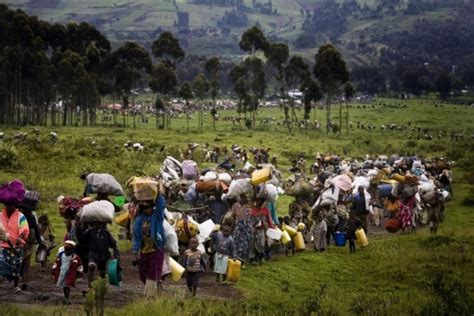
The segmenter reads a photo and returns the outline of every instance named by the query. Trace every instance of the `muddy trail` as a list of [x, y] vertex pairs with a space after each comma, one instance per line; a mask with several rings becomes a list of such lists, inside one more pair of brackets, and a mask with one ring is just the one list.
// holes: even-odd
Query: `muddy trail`
[[[37, 264], [33, 263], [30, 272], [30, 277], [27, 290], [16, 293], [13, 290], [13, 284], [4, 280], [0, 281], [0, 295], [3, 299], [3, 301], [11, 304], [32, 305], [36, 305], [40, 306], [51, 305], [57, 306], [62, 304], [63, 296], [62, 288], [56, 287], [49, 272], [49, 269], [52, 263], [50, 262], [46, 272], [42, 272]], [[135, 257], [130, 252], [122, 253], [121, 261], [124, 272], [123, 287], [118, 287], [109, 285], [106, 297], [106, 306], [120, 307], [126, 305], [143, 298], [143, 286], [138, 277], [138, 269], [131, 264]], [[233, 284], [216, 285], [215, 276], [211, 273], [204, 273], [201, 278], [197, 296], [204, 299], [223, 300], [232, 300], [239, 299], [243, 297]], [[189, 294], [183, 277], [179, 282], [174, 282], [167, 278], [163, 284], [162, 295], [177, 298], [184, 298]], [[87, 289], [87, 282], [85, 277], [76, 282], [76, 288], [72, 288], [70, 297], [72, 306], [71, 308], [78, 309], [73, 305], [83, 305], [86, 300], [81, 291]]]
[[[13, 290], [13, 285], [5, 280], [0, 280], [0, 295], [4, 301], [14, 305], [33, 306], [57, 306], [62, 304], [63, 294], [61, 288], [56, 287], [49, 272], [52, 263], [53, 257], [50, 257], [50, 262], [46, 271], [41, 271], [39, 266], [33, 262], [30, 271], [28, 286], [26, 290], [16, 293]], [[121, 257], [121, 265], [124, 270], [124, 278], [122, 287], [109, 286], [106, 298], [106, 305], [110, 307], [120, 307], [142, 299], [143, 287], [142, 283], [138, 280], [138, 268], [134, 267], [132, 262], [135, 257], [129, 252], [124, 252]], [[204, 273], [201, 278], [198, 290], [197, 297], [202, 299], [221, 300], [236, 300], [244, 298], [242, 294], [233, 284], [216, 284], [214, 273]], [[163, 282], [162, 295], [174, 298], [183, 298], [189, 295], [184, 278], [177, 282], [173, 282], [168, 278]], [[82, 307], [86, 300], [81, 291], [87, 289], [87, 282], [85, 277], [76, 283], [76, 288], [71, 289], [71, 310], [76, 310]], [[369, 226], [369, 239], [378, 239], [388, 234], [386, 230], [382, 227]], [[283, 251], [276, 251], [273, 256], [284, 256]], [[307, 251], [312, 251], [312, 245], [307, 243]], [[334, 247], [333, 241], [330, 247]]]

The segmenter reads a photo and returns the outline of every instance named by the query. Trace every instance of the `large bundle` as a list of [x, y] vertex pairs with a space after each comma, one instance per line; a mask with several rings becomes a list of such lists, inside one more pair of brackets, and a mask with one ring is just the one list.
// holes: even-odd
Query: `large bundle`
[[148, 177], [131, 177], [127, 182], [127, 186], [129, 193], [135, 200], [140, 201], [154, 201], [158, 195], [159, 187], [158, 183], [155, 179]]
[[287, 195], [296, 197], [299, 196], [306, 196], [312, 193], [313, 191], [310, 184], [307, 180], [303, 178], [299, 178], [295, 182], [289, 181], [285, 182], [285, 192]]
[[418, 188], [421, 195], [422, 195], [427, 192], [434, 191], [436, 187], [433, 181], [427, 181], [429, 182], [424, 182], [419, 185]]
[[179, 241], [183, 243], [188, 243], [190, 239], [191, 238], [197, 236], [199, 233], [199, 228], [198, 224], [191, 220], [187, 218], [183, 218], [183, 219], [178, 220], [176, 224], [176, 231], [178, 238]]
[[175, 256], [179, 255], [179, 251], [178, 238], [176, 233], [172, 226], [171, 226], [167, 220], [163, 220], [163, 225], [165, 233], [166, 241], [165, 245], [165, 249], [171, 256]]
[[19, 180], [14, 180], [0, 187], [0, 203], [16, 205], [18, 205], [23, 201], [25, 194], [25, 189], [23, 183]]
[[225, 183], [217, 180], [213, 181], [206, 181], [208, 182], [202, 181], [198, 181], [196, 184], [196, 192], [201, 193], [211, 192], [216, 191], [220, 191], [222, 192], [227, 191], [228, 187]]
[[232, 182], [225, 197], [228, 198], [234, 198], [246, 193], [251, 192], [252, 190], [251, 180], [248, 178], [244, 178], [246, 179], [239, 179], [232, 181]]
[[38, 192], [34, 191], [28, 191], [28, 189], [25, 193], [25, 197], [21, 203], [20, 208], [23, 210], [29, 210], [34, 211], [38, 208], [40, 195]]
[[79, 210], [85, 205], [91, 202], [89, 198], [79, 199], [78, 199], [71, 197], [69, 197], [59, 196], [57, 200], [58, 202], [58, 208], [60, 216], [64, 217], [65, 218], [74, 218]]
[[278, 198], [278, 188], [272, 184], [268, 183], [266, 184], [261, 184], [257, 186], [257, 193], [256, 197], [265, 199], [270, 202], [276, 202]]
[[170, 156], [169, 156], [164, 160], [162, 168], [175, 173], [178, 175], [178, 179], [181, 174], [182, 174], [182, 170], [183, 166], [182, 165], [179, 161], [174, 158]]
[[333, 178], [333, 182], [335, 186], [339, 188], [340, 190], [347, 191], [351, 189], [352, 184], [352, 180], [348, 175], [344, 174], [345, 175], [339, 175]]
[[325, 206], [335, 204], [337, 203], [340, 191], [338, 187], [336, 187], [332, 186], [324, 190], [317, 200], [313, 207], [314, 208], [318, 206]]
[[96, 201], [89, 204], [85, 205], [80, 213], [80, 222], [95, 222], [108, 223], [112, 223], [113, 218], [115, 209], [113, 204], [111, 202], [104, 200]]
[[358, 188], [358, 187], [362, 187], [365, 189], [369, 188], [370, 187], [370, 183], [369, 181], [366, 177], [360, 176], [356, 176], [358, 177], [355, 177], [353, 182], [352, 185], [354, 195], [357, 192]]
[[88, 189], [90, 193], [98, 193], [115, 196], [120, 196], [125, 195], [120, 184], [112, 175], [108, 174], [89, 173], [86, 178]]
[[431, 205], [435, 205], [439, 203], [442, 199], [442, 195], [436, 191], [434, 190], [432, 191], [426, 192], [423, 194], [421, 196], [422, 201], [427, 204]]
[[402, 199], [408, 199], [414, 196], [418, 191], [418, 187], [415, 185], [411, 185], [407, 183], [402, 183], [398, 185], [396, 189], [396, 195], [393, 195]]
[[188, 180], [192, 180], [197, 178], [198, 174], [198, 169], [197, 164], [195, 161], [191, 160], [184, 160], [182, 164], [182, 168], [183, 178]]

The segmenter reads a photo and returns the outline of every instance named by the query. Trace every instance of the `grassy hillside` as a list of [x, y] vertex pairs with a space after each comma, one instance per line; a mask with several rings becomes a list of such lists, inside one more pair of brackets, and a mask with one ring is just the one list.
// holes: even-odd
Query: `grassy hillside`
[[[238, 286], [246, 299], [239, 301], [213, 301], [201, 299], [193, 300], [167, 296], [155, 302], [138, 302], [121, 309], [107, 308], [107, 315], [142, 315], [151, 311], [158, 311], [163, 314], [196, 315], [204, 314], [223, 315], [265, 315], [270, 314], [293, 315], [327, 314], [334, 315], [468, 315], [472, 310], [474, 294], [474, 229], [474, 215], [472, 203], [468, 205], [463, 202], [469, 196], [472, 201], [473, 183], [473, 145], [469, 135], [474, 133], [474, 108], [444, 104], [441, 108], [430, 101], [377, 100], [372, 106], [356, 104], [350, 111], [351, 121], [369, 122], [377, 126], [392, 123], [417, 125], [447, 132], [465, 132], [466, 140], [454, 143], [448, 136], [436, 141], [416, 140], [411, 132], [352, 129], [348, 135], [329, 135], [316, 131], [295, 131], [290, 135], [282, 126], [258, 127], [254, 132], [234, 127], [229, 123], [218, 122], [215, 132], [211, 130], [210, 118], [206, 117], [205, 133], [197, 133], [197, 121], [191, 121], [192, 129], [186, 132], [186, 120], [173, 120], [171, 131], [158, 131], [153, 128], [153, 121], [136, 129], [111, 127], [81, 128], [42, 128], [40, 145], [32, 139], [27, 143], [13, 145], [9, 139], [0, 147], [0, 151], [13, 153], [16, 158], [12, 165], [0, 168], [0, 181], [18, 177], [40, 192], [42, 197], [40, 213], [45, 212], [52, 216], [58, 236], [64, 232], [63, 222], [56, 214], [55, 198], [60, 194], [78, 195], [83, 191], [82, 183], [78, 177], [83, 171], [111, 172], [123, 184], [129, 176], [139, 172], [156, 174], [164, 157], [169, 154], [175, 155], [190, 142], [230, 145], [236, 143], [246, 147], [270, 146], [285, 171], [292, 158], [303, 152], [310, 163], [316, 152], [333, 152], [343, 156], [362, 157], [366, 154], [416, 154], [428, 156], [446, 156], [456, 161], [454, 191], [455, 199], [447, 204], [446, 221], [440, 225], [438, 236], [432, 236], [426, 229], [410, 234], [392, 235], [370, 240], [370, 246], [350, 256], [347, 248], [330, 247], [327, 253], [321, 254], [308, 250], [293, 257], [280, 257], [259, 267], [250, 267], [245, 270]], [[0, 310], [1, 315], [27, 315], [33, 312], [37, 315], [65, 314], [78, 315], [77, 307], [67, 310], [60, 307], [21, 307], [2, 304]], [[128, 140], [143, 142], [147, 150], [141, 153], [123, 151], [122, 144]], [[267, 109], [259, 112], [259, 117], [283, 117], [280, 109]], [[48, 144], [47, 135], [51, 129], [58, 132], [61, 141], [55, 146]], [[20, 130], [31, 132], [33, 128], [12, 128], [4, 126], [0, 128], [8, 137]], [[282, 197], [278, 203], [278, 212], [285, 215], [290, 198]], [[316, 119], [323, 120], [325, 113], [317, 110]], [[166, 145], [164, 152], [152, 151]], [[236, 114], [228, 111], [221, 116]], [[92, 140], [98, 141], [96, 146], [91, 145]]]
[[[335, 36], [317, 31], [308, 33], [314, 36], [315, 44], [311, 47], [296, 49], [295, 42], [303, 33], [303, 22], [319, 12], [325, 16], [323, 0], [272, 0], [272, 14], [252, 5], [252, 0], [243, 1], [247, 8], [243, 11], [238, 11], [237, 15], [246, 15], [248, 19], [246, 26], [225, 25], [230, 28], [230, 34], [224, 34], [219, 23], [226, 12], [234, 10], [231, 6], [199, 4], [199, 1], [115, 0], [88, 1], [84, 0], [19, 0], [8, 3], [11, 7], [17, 7], [48, 21], [66, 23], [72, 21], [86, 21], [95, 25], [117, 44], [126, 40], [132, 40], [142, 42], [147, 46], [154, 40], [162, 29], [169, 29], [178, 34], [182, 42], [193, 54], [233, 56], [243, 54], [235, 44], [246, 28], [258, 23], [272, 40], [285, 41], [299, 53], [310, 59], [314, 56], [315, 48], [328, 41], [334, 42], [344, 53], [350, 64], [371, 63], [377, 57], [380, 46], [371, 39], [397, 31], [412, 30], [414, 21], [421, 19], [440, 21], [449, 17], [455, 7], [446, 8], [442, 6], [412, 14], [404, 14], [407, 7], [406, 2], [401, 2], [391, 12], [378, 0], [358, 0], [360, 13], [348, 11], [344, 13], [347, 17], [345, 24], [347, 30]], [[178, 22], [178, 12], [189, 12], [189, 31], [184, 32], [183, 28], [174, 26]], [[375, 49], [357, 49], [359, 43], [365, 43]], [[260, 6], [266, 4], [267, 0], [259, 0], [255, 2]], [[342, 5], [345, 1], [336, 1]]]

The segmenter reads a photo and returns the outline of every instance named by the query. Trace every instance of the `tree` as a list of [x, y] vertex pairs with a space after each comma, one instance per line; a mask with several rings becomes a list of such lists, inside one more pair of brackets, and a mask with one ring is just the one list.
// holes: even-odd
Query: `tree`
[[209, 90], [209, 84], [204, 75], [199, 73], [193, 81], [192, 85], [193, 91], [196, 97], [199, 98], [200, 102], [199, 126], [199, 128], [202, 133], [203, 129], [203, 100], [205, 96]]
[[[142, 47], [136, 43], [132, 42], [127, 42], [121, 47], [112, 53], [113, 62], [113, 71], [115, 79], [115, 88], [118, 94], [122, 97], [124, 110], [128, 108], [130, 93], [131, 95], [131, 90], [135, 89], [144, 73], [150, 74], [152, 69], [151, 59], [147, 51]], [[134, 128], [135, 126], [134, 100], [132, 96], [132, 110], [134, 121]], [[124, 126], [125, 124], [125, 116], [124, 118]]]
[[[171, 32], [168, 31], [161, 33], [157, 40], [152, 43], [152, 53], [163, 65], [159, 67], [163, 71], [171, 78], [172, 77], [176, 78], [176, 62], [182, 60], [185, 56], [185, 54], [181, 47], [177, 38], [176, 39]], [[170, 116], [167, 115], [166, 109], [163, 109], [163, 125], [165, 125], [165, 121], [168, 120], [167, 126], [170, 127]], [[166, 97], [174, 90], [174, 89], [161, 90], [166, 92], [161, 93]], [[166, 65], [170, 66], [164, 70]], [[157, 98], [161, 97], [157, 94]], [[173, 85], [176, 86], [177, 82]]]
[[291, 126], [289, 116], [289, 109], [286, 101], [289, 97], [287, 92], [288, 88], [286, 82], [285, 72], [285, 68], [287, 61], [289, 57], [289, 49], [287, 45], [282, 43], [270, 43], [268, 48], [265, 52], [265, 56], [269, 65], [274, 71], [274, 77], [278, 84], [278, 89], [280, 94], [283, 101], [283, 106], [285, 117], [285, 121], [290, 132], [291, 130]]
[[322, 91], [325, 93], [326, 97], [327, 123], [327, 133], [329, 133], [331, 122], [330, 110], [332, 98], [338, 91], [340, 86], [349, 80], [349, 74], [345, 62], [337, 49], [329, 44], [327, 44], [320, 47], [317, 54], [315, 56], [315, 65], [313, 69], [314, 74], [321, 84]]
[[210, 92], [213, 103], [213, 108], [211, 113], [213, 121], [213, 128], [215, 131], [215, 124], [217, 111], [216, 110], [216, 99], [218, 95], [220, 87], [219, 79], [218, 77], [221, 66], [220, 61], [218, 57], [213, 57], [206, 61], [204, 68], [206, 73], [210, 79]]
[[[153, 92], [157, 94], [157, 99], [161, 99], [161, 102], [155, 103], [160, 105], [162, 108], [156, 108], [156, 123], [158, 127], [158, 113], [161, 111], [166, 111], [164, 105], [167, 100], [164, 101], [163, 98], [170, 94], [174, 92], [178, 83], [175, 70], [173, 65], [163, 62], [161, 62], [154, 66], [152, 71], [150, 80], [149, 85]], [[162, 127], [165, 128], [165, 115], [163, 115]]]
[[190, 112], [189, 105], [189, 100], [193, 98], [193, 95], [191, 87], [189, 83], [188, 82], [184, 82], [180, 88], [178, 94], [179, 97], [185, 100], [185, 109], [187, 125], [187, 130], [189, 130], [189, 116]]
[[307, 121], [309, 118], [310, 113], [311, 109], [311, 106], [312, 102], [316, 102], [320, 100], [322, 96], [321, 90], [317, 82], [309, 77], [307, 77], [307, 78], [303, 83], [300, 88], [300, 89], [304, 94], [304, 99], [303, 97], [304, 105], [304, 113], [305, 111], [304, 117]]
[[263, 33], [257, 26], [253, 26], [244, 32], [239, 43], [239, 47], [243, 50], [255, 56], [257, 51], [266, 51], [269, 46], [268, 42]]
[[349, 103], [352, 99], [355, 92], [355, 90], [351, 82], [350, 83], [349, 81], [345, 83], [344, 88], [344, 93], [346, 104], [346, 133], [348, 136], [349, 130]]
[[160, 34], [159, 38], [152, 43], [152, 54], [156, 57], [160, 59], [175, 65], [175, 62], [184, 58], [185, 54], [180, 45], [178, 39], [174, 37], [173, 33], [167, 31]]
[[[298, 56], [292, 56], [289, 61], [285, 69], [285, 79], [287, 83], [288, 88], [291, 89], [301, 88], [304, 82], [308, 83], [311, 78], [311, 75], [309, 71], [309, 67], [304, 61], [302, 57]], [[290, 98], [290, 104], [292, 111], [293, 118], [296, 122], [297, 119], [294, 107], [294, 100]], [[309, 106], [311, 105], [311, 101], [318, 101], [314, 98], [315, 94], [309, 97], [310, 100], [306, 100], [306, 102], [309, 102]], [[311, 94], [315, 85], [311, 86], [311, 85], [303, 88], [310, 88], [309, 93]], [[319, 92], [319, 85], [317, 89]], [[320, 97], [316, 99], [320, 100]], [[306, 117], [306, 110], [305, 115]]]

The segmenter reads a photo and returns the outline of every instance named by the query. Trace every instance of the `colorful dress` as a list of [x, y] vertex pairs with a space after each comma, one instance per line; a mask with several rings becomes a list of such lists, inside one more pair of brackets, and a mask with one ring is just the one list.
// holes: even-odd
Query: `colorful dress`
[[264, 254], [265, 250], [266, 237], [265, 233], [268, 228], [274, 228], [269, 212], [269, 211], [265, 206], [260, 208], [254, 208], [250, 213], [250, 217], [252, 225], [253, 231], [253, 236], [251, 250], [250, 254], [250, 258], [255, 258]]
[[0, 215], [0, 223], [8, 237], [8, 241], [1, 241], [0, 246], [3, 250], [2, 252], [3, 256], [1, 272], [9, 281], [20, 276], [23, 253], [23, 248], [29, 235], [29, 227], [25, 216], [17, 210], [14, 211], [9, 218], [5, 208]]
[[249, 256], [250, 248], [252, 240], [252, 232], [253, 234], [252, 226], [249, 215], [249, 208], [241, 205], [237, 202], [233, 204], [232, 209], [235, 215], [235, 227], [233, 232], [233, 236], [235, 245], [235, 249], [236, 257], [245, 262], [249, 260]]

